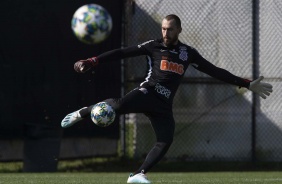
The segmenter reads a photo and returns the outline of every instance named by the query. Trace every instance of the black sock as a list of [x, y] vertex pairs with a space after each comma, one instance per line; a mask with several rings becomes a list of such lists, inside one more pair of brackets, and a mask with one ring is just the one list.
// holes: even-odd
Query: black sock
[[147, 156], [144, 162], [138, 170], [134, 172], [134, 175], [142, 172], [144, 173], [148, 172], [151, 168], [161, 160], [168, 150], [171, 144], [172, 143], [159, 142], [158, 141], [150, 151]]
[[91, 106], [90, 106], [79, 111], [79, 115], [80, 114], [82, 118], [86, 118], [86, 117], [90, 116], [92, 108], [94, 105], [93, 105]]

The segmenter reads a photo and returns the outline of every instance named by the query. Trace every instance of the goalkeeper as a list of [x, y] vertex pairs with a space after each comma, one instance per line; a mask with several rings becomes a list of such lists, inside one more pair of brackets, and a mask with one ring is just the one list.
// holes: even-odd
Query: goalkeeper
[[[126, 48], [109, 51], [95, 57], [78, 61], [74, 65], [75, 72], [83, 73], [96, 66], [100, 63], [129, 57], [133, 57], [142, 55], [146, 55], [149, 67], [147, 75], [144, 81], [136, 88], [121, 98], [104, 100], [112, 106], [115, 111], [120, 114], [131, 113], [144, 113], [149, 119], [156, 135], [156, 143], [148, 154], [140, 168], [129, 176], [127, 183], [150, 183], [145, 174], [156, 164], [161, 160], [168, 150], [173, 141], [173, 137], [175, 126], [172, 109], [173, 99], [186, 70], [190, 65], [196, 69], [224, 82], [241, 87], [245, 87], [265, 99], [272, 91], [272, 87], [270, 84], [261, 82], [264, 78], [262, 76], [257, 79], [252, 81], [235, 76], [226, 70], [215, 66], [204, 58], [193, 48], [179, 41], [178, 37], [182, 30], [181, 26], [181, 22], [178, 16], [172, 14], [165, 17], [162, 22], [162, 39], [150, 40], [139, 45], [131, 46]], [[61, 124], [64, 129], [85, 118], [89, 118], [93, 106], [85, 107], [67, 115], [63, 120]]]

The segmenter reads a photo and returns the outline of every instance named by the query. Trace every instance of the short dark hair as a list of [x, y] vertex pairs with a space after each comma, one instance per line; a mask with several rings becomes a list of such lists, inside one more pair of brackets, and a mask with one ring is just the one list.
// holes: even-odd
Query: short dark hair
[[169, 21], [170, 20], [175, 20], [176, 26], [179, 28], [181, 28], [181, 22], [180, 18], [176, 15], [175, 14], [172, 14], [168, 15], [164, 18]]

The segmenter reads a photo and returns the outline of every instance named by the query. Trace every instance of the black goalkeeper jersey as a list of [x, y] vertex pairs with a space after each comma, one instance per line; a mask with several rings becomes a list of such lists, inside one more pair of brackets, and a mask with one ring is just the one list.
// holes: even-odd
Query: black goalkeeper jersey
[[168, 48], [163, 43], [162, 38], [157, 40], [150, 40], [136, 46], [133, 46], [122, 49], [118, 49], [103, 53], [97, 57], [98, 61], [102, 63], [102, 62], [115, 59], [119, 59], [143, 55], [146, 55], [149, 67], [147, 75], [144, 82], [139, 85], [142, 87], [149, 87], [153, 89], [156, 93], [159, 96], [167, 102], [172, 103], [173, 99], [186, 70], [190, 64], [196, 69], [222, 81], [235, 85], [248, 88], [250, 81], [236, 76], [225, 70], [217, 67], [205, 59], [193, 48], [189, 46], [178, 41], [178, 44]]

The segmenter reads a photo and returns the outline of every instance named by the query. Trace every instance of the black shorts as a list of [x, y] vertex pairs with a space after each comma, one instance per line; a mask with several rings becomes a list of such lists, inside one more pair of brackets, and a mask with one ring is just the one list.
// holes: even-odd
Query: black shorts
[[175, 126], [175, 122], [173, 116], [172, 109], [172, 105], [167, 103], [163, 99], [159, 98], [152, 88], [144, 88], [140, 87], [133, 90], [121, 98], [116, 98], [104, 100], [107, 102], [115, 109], [116, 113], [120, 114], [135, 113], [144, 113], [150, 120], [153, 128], [156, 134], [157, 142], [173, 142], [173, 137]]

